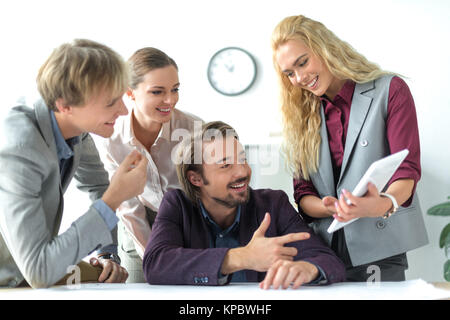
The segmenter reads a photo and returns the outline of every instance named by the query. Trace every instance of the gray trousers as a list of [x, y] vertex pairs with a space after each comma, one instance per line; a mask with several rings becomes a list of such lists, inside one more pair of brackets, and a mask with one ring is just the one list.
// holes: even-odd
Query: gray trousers
[[[118, 254], [121, 260], [121, 266], [125, 268], [129, 275], [126, 283], [145, 283], [146, 281], [143, 272], [143, 261], [138, 254], [136, 250], [135, 245], [129, 232], [126, 228], [121, 219], [118, 224]], [[148, 208], [146, 208], [146, 215], [150, 226], [152, 226], [157, 213]]]
[[408, 268], [408, 263], [406, 253], [404, 253], [366, 264], [358, 266], [353, 266], [349, 255], [347, 246], [346, 246], [344, 229], [340, 229], [334, 233], [331, 247], [346, 266], [346, 281], [355, 282], [378, 281], [405, 281], [405, 272]]
[[381, 282], [389, 281], [405, 281], [405, 272], [408, 267], [406, 252], [401, 254], [397, 255], [367, 264], [359, 266], [353, 267], [347, 267], [346, 271], [346, 275], [347, 281], [354, 282], [352, 281], [363, 282], [370, 281], [368, 282], [383, 281]]

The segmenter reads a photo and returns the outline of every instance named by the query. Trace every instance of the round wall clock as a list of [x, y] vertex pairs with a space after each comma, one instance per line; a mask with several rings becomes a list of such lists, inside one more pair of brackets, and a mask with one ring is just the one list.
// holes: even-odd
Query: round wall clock
[[214, 89], [223, 95], [234, 96], [241, 94], [248, 90], [254, 82], [256, 78], [256, 64], [252, 55], [243, 49], [236, 47], [228, 47], [220, 50], [213, 55], [208, 66], [207, 74], [209, 82]]

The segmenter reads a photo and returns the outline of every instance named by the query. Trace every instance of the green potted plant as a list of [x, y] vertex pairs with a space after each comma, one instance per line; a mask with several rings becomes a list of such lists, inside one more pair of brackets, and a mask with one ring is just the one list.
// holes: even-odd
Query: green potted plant
[[[444, 248], [445, 253], [447, 260], [444, 265], [444, 277], [446, 281], [450, 281], [450, 223], [448, 223], [441, 232], [439, 240], [439, 244], [440, 248]], [[436, 205], [427, 210], [427, 214], [434, 216], [450, 216], [450, 201], [448, 201], [443, 203]], [[450, 195], [447, 199], [450, 200]]]

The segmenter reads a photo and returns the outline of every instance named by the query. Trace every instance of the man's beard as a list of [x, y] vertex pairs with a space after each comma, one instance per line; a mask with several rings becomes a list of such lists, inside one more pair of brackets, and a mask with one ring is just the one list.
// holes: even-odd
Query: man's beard
[[246, 191], [246, 195], [244, 199], [236, 199], [231, 195], [230, 195], [223, 199], [212, 197], [213, 200], [217, 203], [228, 208], [235, 208], [240, 205], [244, 204], [248, 202], [250, 195], [249, 188], [248, 186]]
[[[240, 194], [245, 193], [246, 193], [245, 198], [241, 199], [235, 199], [231, 194], [226, 197], [227, 198], [222, 198], [212, 197], [213, 200], [217, 203], [227, 208], [235, 208], [240, 205], [247, 203], [250, 197], [249, 186], [247, 186], [247, 189]], [[231, 189], [231, 185], [237, 184], [242, 182], [249, 183], [251, 177], [247, 176], [239, 179], [228, 184], [227, 187]], [[209, 184], [209, 181], [208, 181], [204, 179], [205, 184]]]

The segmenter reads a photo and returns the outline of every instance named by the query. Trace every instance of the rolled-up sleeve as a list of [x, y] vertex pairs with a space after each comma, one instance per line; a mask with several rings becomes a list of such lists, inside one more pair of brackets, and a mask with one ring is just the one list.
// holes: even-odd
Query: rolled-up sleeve
[[294, 199], [298, 206], [298, 211], [299, 213], [306, 223], [310, 223], [314, 221], [315, 219], [303, 212], [300, 205], [301, 198], [304, 196], [309, 195], [315, 196], [320, 198], [320, 197], [316, 189], [311, 181], [305, 180], [301, 178], [296, 179], [296, 178], [293, 179]]
[[420, 153], [420, 144], [417, 118], [414, 101], [410, 91], [406, 83], [400, 77], [394, 77], [391, 82], [390, 86], [388, 102], [388, 114], [386, 123], [387, 133], [387, 137], [391, 153], [395, 153], [404, 149], [408, 149], [409, 153], [389, 182], [389, 185], [395, 181], [401, 179], [414, 179], [414, 185], [411, 197], [402, 205], [406, 207], [410, 205], [414, 193], [418, 182], [421, 176]]

